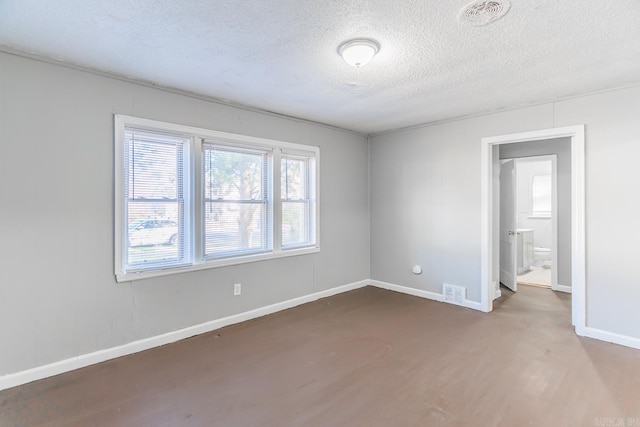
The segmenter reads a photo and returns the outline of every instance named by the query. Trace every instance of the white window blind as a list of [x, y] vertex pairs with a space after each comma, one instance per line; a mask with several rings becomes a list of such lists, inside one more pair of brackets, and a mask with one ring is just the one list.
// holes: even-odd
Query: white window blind
[[314, 231], [315, 199], [314, 171], [315, 159], [313, 155], [304, 155], [289, 154], [284, 150], [281, 159], [281, 193], [282, 219], [281, 240], [283, 248], [304, 246], [314, 244], [315, 229]]
[[124, 203], [126, 219], [125, 238], [125, 263], [127, 270], [138, 270], [182, 264], [188, 261], [188, 254], [185, 248], [185, 151], [189, 142], [188, 138], [159, 133], [127, 128], [124, 139]]
[[249, 149], [231, 146], [221, 146], [211, 142], [206, 142], [202, 145], [203, 171], [203, 182], [204, 253], [205, 257], [224, 257], [261, 252], [271, 249], [271, 208], [268, 177], [270, 156], [270, 151]]

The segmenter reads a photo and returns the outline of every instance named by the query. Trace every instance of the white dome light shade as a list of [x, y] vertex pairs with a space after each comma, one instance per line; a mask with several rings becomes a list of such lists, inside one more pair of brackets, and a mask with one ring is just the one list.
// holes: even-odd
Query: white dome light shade
[[380, 45], [376, 41], [369, 39], [354, 39], [343, 43], [339, 46], [338, 51], [339, 53], [348, 64], [356, 67], [360, 67], [368, 63], [380, 49]]

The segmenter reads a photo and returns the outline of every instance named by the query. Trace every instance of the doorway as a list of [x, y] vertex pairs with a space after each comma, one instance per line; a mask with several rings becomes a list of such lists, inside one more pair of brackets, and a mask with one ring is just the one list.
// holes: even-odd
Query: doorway
[[481, 138], [482, 183], [481, 276], [481, 305], [484, 311], [493, 311], [493, 301], [499, 290], [500, 251], [499, 200], [500, 146], [522, 142], [543, 143], [559, 138], [569, 138], [571, 171], [570, 197], [571, 215], [570, 239], [571, 243], [570, 258], [570, 267], [572, 282], [572, 321], [579, 335], [584, 335], [586, 326], [585, 287], [585, 221], [584, 156], [584, 125]]

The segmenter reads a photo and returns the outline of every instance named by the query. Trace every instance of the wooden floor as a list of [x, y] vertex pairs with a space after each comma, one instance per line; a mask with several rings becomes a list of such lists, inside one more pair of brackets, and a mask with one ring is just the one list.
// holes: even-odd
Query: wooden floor
[[[0, 392], [0, 426], [62, 425], [85, 426], [493, 426], [557, 426], [640, 425], [640, 351], [576, 336], [570, 325], [570, 295], [522, 285], [516, 295], [505, 290], [493, 313], [488, 314], [370, 287], [360, 289], [158, 348]], [[623, 418], [625, 424], [612, 424]]]

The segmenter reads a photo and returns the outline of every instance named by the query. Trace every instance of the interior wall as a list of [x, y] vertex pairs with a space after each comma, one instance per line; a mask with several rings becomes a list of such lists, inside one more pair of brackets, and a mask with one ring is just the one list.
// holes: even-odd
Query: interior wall
[[[544, 141], [526, 142], [499, 145], [499, 155], [501, 159], [548, 155], [556, 154], [557, 158], [556, 164], [557, 172], [557, 197], [558, 259], [557, 273], [558, 277], [558, 285], [570, 287], [572, 283], [571, 262], [571, 217], [572, 213], [571, 200], [571, 138], [557, 138]], [[535, 219], [529, 221], [541, 221]]]
[[[368, 145], [364, 136], [311, 123], [241, 109], [133, 83], [0, 52], [0, 237], [0, 376], [127, 343], [369, 278], [368, 167]], [[114, 273], [114, 165], [113, 113], [122, 114], [235, 133], [320, 146], [320, 253], [180, 274], [134, 282], [116, 283]], [[233, 297], [233, 283], [242, 282], [243, 295]]]
[[[586, 275], [587, 327], [640, 339], [640, 313], [637, 309], [640, 293], [636, 278], [635, 225], [640, 199], [628, 196], [635, 193], [640, 174], [637, 164], [640, 153], [640, 85], [536, 106], [378, 135], [370, 138], [371, 178], [371, 271], [372, 279], [439, 293], [443, 282], [466, 287], [468, 300], [480, 301], [481, 138], [535, 130], [586, 124]], [[422, 264], [425, 273], [419, 276], [411, 275], [411, 264]]]

